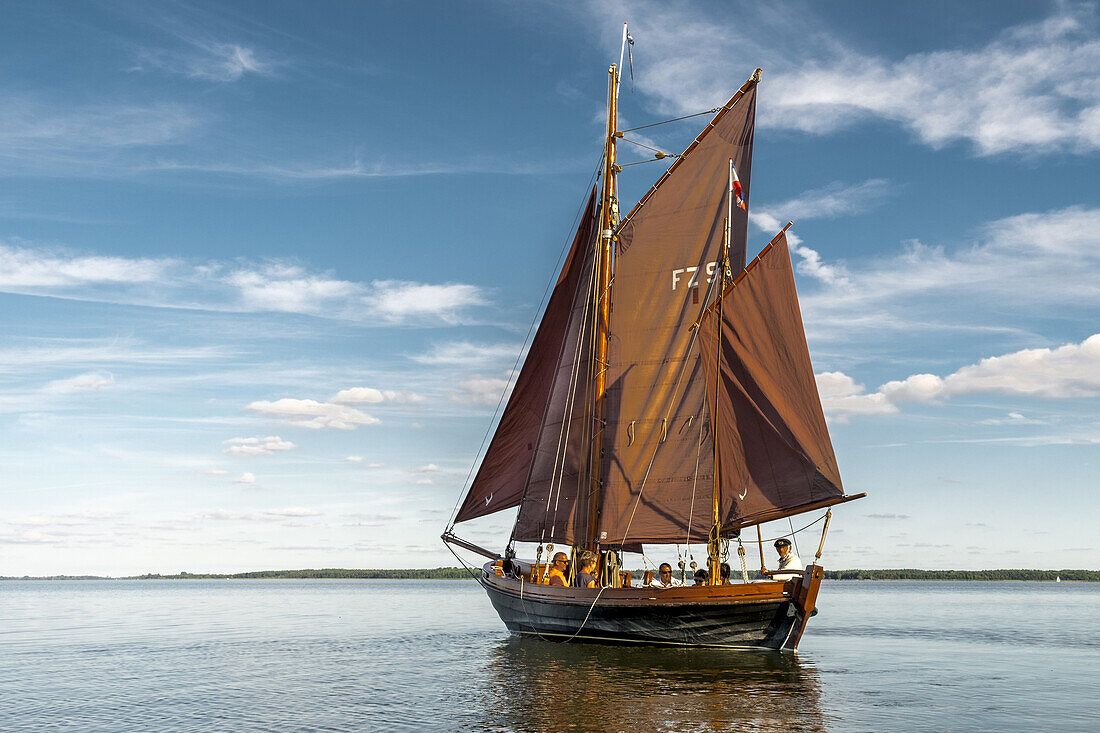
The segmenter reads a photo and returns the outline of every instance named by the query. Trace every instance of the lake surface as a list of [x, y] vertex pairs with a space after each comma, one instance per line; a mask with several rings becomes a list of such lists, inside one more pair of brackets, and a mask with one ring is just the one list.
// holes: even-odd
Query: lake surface
[[824, 582], [819, 607], [797, 654], [555, 644], [509, 637], [479, 586], [471, 581], [302, 580], [238, 580], [230, 581], [0, 581], [0, 731], [399, 731], [403, 730], [792, 731], [1100, 731], [1100, 583]]

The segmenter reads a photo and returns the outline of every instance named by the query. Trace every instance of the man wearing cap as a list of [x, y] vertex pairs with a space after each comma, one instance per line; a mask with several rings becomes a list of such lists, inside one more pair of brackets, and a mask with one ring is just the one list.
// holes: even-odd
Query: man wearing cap
[[766, 571], [764, 572], [775, 580], [786, 580], [801, 575], [803, 570], [803, 566], [798, 556], [793, 552], [790, 540], [785, 538], [781, 538], [775, 541], [775, 547], [779, 555], [779, 563], [778, 568], [774, 571]]

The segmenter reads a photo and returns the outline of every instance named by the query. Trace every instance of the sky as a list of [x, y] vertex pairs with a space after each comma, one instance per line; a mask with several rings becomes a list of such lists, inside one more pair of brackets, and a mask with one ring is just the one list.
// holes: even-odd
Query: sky
[[[750, 211], [750, 257], [787, 221], [809, 346], [845, 489], [870, 497], [836, 509], [822, 563], [831, 568], [1100, 568], [1097, 488], [1100, 469], [1100, 15], [1095, 4], [1070, 2], [811, 3], [505, 2], [13, 2], [0, 4], [0, 501], [0, 575], [177, 573], [320, 567], [431, 567], [456, 564], [438, 538], [466, 482], [601, 158], [608, 63], [617, 61], [623, 20], [636, 42], [620, 100], [620, 128], [712, 110], [761, 67]], [[708, 118], [704, 116], [639, 132], [634, 139], [672, 154], [685, 148]], [[506, 512], [459, 526], [458, 534], [496, 550], [506, 541], [514, 515]], [[619, 180], [625, 210], [659, 177], [667, 161], [627, 167]], [[621, 144], [620, 160], [641, 163], [646, 150]], [[653, 559], [675, 559], [676, 548], [654, 548]], [[805, 560], [818, 536], [799, 534]]]

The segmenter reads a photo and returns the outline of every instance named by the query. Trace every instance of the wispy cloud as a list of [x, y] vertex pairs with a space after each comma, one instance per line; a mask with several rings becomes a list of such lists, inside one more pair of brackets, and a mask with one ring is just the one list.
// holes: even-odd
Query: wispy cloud
[[514, 363], [520, 348], [518, 344], [481, 344], [463, 341], [436, 344], [426, 353], [411, 355], [411, 359], [419, 363], [431, 365], [453, 365], [473, 367], [484, 365], [496, 365], [502, 362]]
[[70, 378], [52, 381], [43, 388], [43, 392], [54, 394], [64, 394], [83, 391], [97, 391], [114, 383], [114, 375], [108, 372], [90, 372]]
[[292, 442], [284, 440], [278, 436], [266, 436], [264, 437], [234, 438], [223, 441], [224, 448], [222, 453], [238, 456], [249, 456], [272, 455], [276, 452], [290, 451], [297, 446]]
[[243, 472], [238, 478], [234, 479], [233, 483], [242, 484], [254, 484], [256, 479], [254, 474], [250, 472]]
[[459, 382], [456, 391], [452, 393], [452, 399], [458, 402], [473, 404], [494, 405], [501, 401], [501, 396], [509, 386], [508, 380], [500, 378], [477, 375], [473, 375]]
[[751, 212], [750, 220], [765, 232], [778, 231], [787, 220], [827, 219], [865, 212], [877, 206], [893, 193], [890, 183], [883, 179], [870, 179], [857, 184], [832, 183], [822, 188], [807, 191], [792, 199], [767, 206]]
[[[800, 295], [810, 337], [846, 340], [878, 330], [938, 330], [968, 328], [1003, 328], [1003, 303], [1012, 302], [1015, 307], [1091, 307], [1100, 301], [1100, 209], [1073, 206], [1048, 212], [1021, 214], [996, 221], [978, 229], [978, 242], [952, 249], [912, 241], [898, 254], [853, 262], [825, 262], [814, 252], [795, 247], [795, 252], [812, 265], [798, 268], [804, 273], [816, 277], [822, 287]], [[966, 309], [959, 309], [957, 298], [966, 297]]]
[[172, 50], [160, 48], [144, 48], [139, 51], [137, 61], [130, 71], [161, 71], [206, 81], [219, 82], [236, 82], [246, 75], [271, 76], [277, 64], [265, 52], [261, 52], [253, 47], [234, 43], [220, 43], [198, 38], [188, 38], [184, 47]]
[[[900, 58], [871, 54], [849, 46], [838, 33], [830, 33], [828, 19], [799, 2], [742, 7], [736, 28], [710, 15], [718, 9], [701, 4], [601, 3], [590, 6], [601, 21], [609, 15], [609, 5], [632, 17], [635, 38], [644, 43], [648, 72], [638, 77], [638, 87], [673, 113], [695, 112], [726, 100], [733, 79], [744, 79], [755, 65], [764, 66], [768, 104], [760, 109], [759, 124], [823, 135], [871, 118], [891, 120], [911, 130], [918, 140], [935, 148], [963, 140], [980, 156], [1021, 150], [1030, 154], [1061, 150], [1081, 153], [1100, 149], [1100, 88], [1095, 82], [1100, 52], [1091, 3], [1057, 3], [1048, 18], [1011, 27], [977, 48], [916, 52]], [[789, 37], [800, 37], [799, 54], [789, 54]]]
[[469, 310], [487, 304], [481, 288], [468, 284], [378, 280], [367, 283], [342, 280], [329, 274], [310, 272], [298, 263], [269, 261], [260, 263], [187, 262], [170, 258], [134, 258], [80, 254], [53, 248], [34, 247], [22, 242], [0, 243], [0, 292], [147, 306], [202, 309], [218, 311], [295, 313], [386, 325], [417, 325], [460, 324], [469, 320]]

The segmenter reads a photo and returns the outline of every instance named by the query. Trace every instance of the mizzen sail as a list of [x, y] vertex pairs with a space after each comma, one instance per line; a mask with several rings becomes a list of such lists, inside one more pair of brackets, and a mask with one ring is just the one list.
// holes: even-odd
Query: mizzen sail
[[808, 351], [785, 234], [780, 234], [737, 279], [723, 297], [721, 316], [718, 308], [710, 308], [700, 321], [698, 337], [706, 379], [709, 414], [715, 415], [723, 532], [783, 517], [844, 500], [842, 483], [824, 417]]

